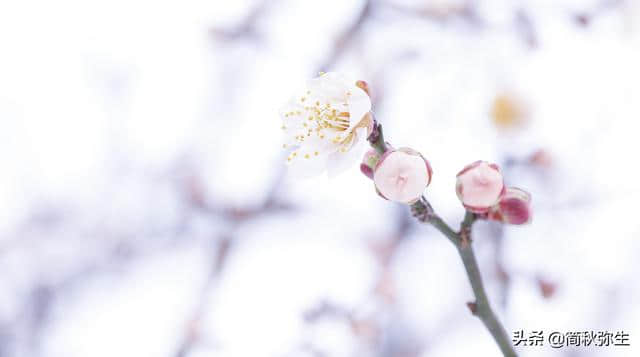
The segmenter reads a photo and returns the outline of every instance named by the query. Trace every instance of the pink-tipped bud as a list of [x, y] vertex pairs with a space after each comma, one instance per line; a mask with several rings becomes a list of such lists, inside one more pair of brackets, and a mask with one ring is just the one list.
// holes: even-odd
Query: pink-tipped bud
[[362, 80], [358, 80], [357, 82], [356, 80], [356, 86], [363, 90], [369, 96], [371, 96], [370, 91], [370, 89], [367, 82]]
[[393, 201], [410, 204], [418, 200], [421, 196], [425, 188], [429, 185], [432, 175], [432, 170], [427, 160], [417, 151], [407, 148], [402, 148], [395, 150], [388, 150], [383, 154], [374, 170], [374, 183], [378, 193], [384, 198]]
[[456, 193], [465, 208], [469, 211], [480, 214], [488, 212], [491, 207], [498, 203], [500, 199], [505, 192], [505, 188], [502, 175], [499, 168], [496, 164], [489, 163], [485, 161], [477, 161], [465, 167], [465, 168], [457, 174]]
[[374, 170], [380, 159], [380, 155], [374, 148], [366, 152], [360, 165], [360, 169], [363, 174], [369, 178], [373, 180], [373, 174]]
[[488, 214], [488, 219], [499, 221], [510, 224], [519, 225], [530, 222], [532, 214], [530, 205], [531, 201], [531, 195], [527, 192], [518, 188], [512, 187], [508, 187], [504, 195], [500, 200], [498, 204], [492, 207]]

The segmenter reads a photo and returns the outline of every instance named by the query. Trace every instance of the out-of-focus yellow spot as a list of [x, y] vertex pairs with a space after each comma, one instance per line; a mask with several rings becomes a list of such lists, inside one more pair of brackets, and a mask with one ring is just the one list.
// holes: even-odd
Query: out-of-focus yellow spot
[[508, 94], [499, 94], [494, 99], [492, 107], [491, 116], [494, 124], [500, 128], [512, 128], [524, 124], [527, 118], [527, 110], [519, 100]]

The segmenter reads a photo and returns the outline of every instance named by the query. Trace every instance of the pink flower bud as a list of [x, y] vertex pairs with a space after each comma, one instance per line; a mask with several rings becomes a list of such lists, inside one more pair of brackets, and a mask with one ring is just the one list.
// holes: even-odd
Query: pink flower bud
[[367, 82], [362, 80], [358, 80], [357, 82], [356, 80], [356, 86], [366, 92], [366, 93], [369, 97], [371, 96], [370, 91], [370, 89]]
[[466, 209], [472, 212], [481, 214], [489, 211], [490, 207], [496, 204], [505, 192], [505, 188], [502, 175], [499, 168], [496, 164], [489, 163], [485, 161], [477, 161], [465, 167], [465, 168], [457, 174], [456, 192], [458, 197]]
[[401, 148], [396, 150], [389, 150], [383, 154], [374, 170], [374, 183], [377, 190], [380, 195], [388, 200], [410, 204], [418, 200], [421, 196], [425, 188], [429, 185], [432, 175], [432, 171], [428, 162], [421, 154], [414, 150], [407, 148]]
[[373, 180], [373, 175], [374, 169], [378, 163], [380, 158], [380, 154], [374, 149], [370, 149], [372, 150], [367, 151], [364, 156], [361, 164], [360, 165], [361, 172], [366, 176]]
[[510, 224], [518, 225], [530, 222], [532, 216], [530, 207], [531, 195], [527, 192], [518, 188], [513, 187], [509, 187], [497, 205], [493, 206], [489, 212], [488, 217], [489, 219], [499, 221]]

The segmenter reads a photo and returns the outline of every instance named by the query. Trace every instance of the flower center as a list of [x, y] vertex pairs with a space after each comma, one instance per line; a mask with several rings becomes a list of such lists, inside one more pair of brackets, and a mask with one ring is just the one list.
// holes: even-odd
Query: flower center
[[[346, 131], [350, 126], [350, 120], [349, 105], [347, 99], [351, 96], [351, 92], [347, 92], [342, 100], [326, 100], [323, 104], [319, 99], [312, 103], [312, 99], [310, 99], [311, 91], [307, 91], [305, 96], [300, 97], [298, 101], [303, 110], [293, 110], [285, 113], [285, 117], [290, 117], [293, 119], [302, 120], [302, 124], [306, 131], [306, 136], [316, 135], [321, 139], [325, 139], [327, 130], [334, 133]], [[347, 137], [344, 136], [336, 135], [330, 138], [334, 144], [343, 142]], [[305, 135], [299, 135], [295, 138], [301, 142], [304, 141]]]
[[491, 181], [489, 177], [483, 173], [478, 173], [473, 176], [473, 183], [479, 186], [486, 187], [484, 186], [489, 186], [491, 183]]
[[398, 175], [396, 178], [396, 187], [399, 187], [397, 188], [402, 189], [406, 184], [408, 180], [408, 178], [404, 175]]
[[[307, 90], [305, 94], [297, 99], [290, 110], [284, 113], [285, 121], [281, 129], [287, 130], [291, 127], [296, 143], [301, 149], [291, 153], [286, 160], [291, 161], [298, 157], [310, 159], [321, 154], [335, 151], [345, 153], [349, 150], [354, 142], [355, 134], [351, 127], [351, 118], [349, 101], [352, 95], [351, 91], [346, 91], [341, 95], [324, 96], [322, 92], [317, 93]], [[288, 145], [284, 143], [283, 148], [287, 149]], [[321, 139], [320, 143], [313, 139]], [[322, 143], [326, 138], [327, 142]]]
[[[349, 128], [350, 120], [350, 115], [348, 111], [344, 111], [334, 107], [331, 103], [326, 103], [322, 106], [319, 101], [316, 101], [314, 106], [305, 106], [304, 108], [307, 119], [316, 127], [312, 129], [308, 129], [310, 132], [314, 130], [320, 133], [325, 129], [331, 128], [340, 131], [344, 131]], [[343, 104], [344, 108], [348, 110], [348, 105], [345, 101]]]

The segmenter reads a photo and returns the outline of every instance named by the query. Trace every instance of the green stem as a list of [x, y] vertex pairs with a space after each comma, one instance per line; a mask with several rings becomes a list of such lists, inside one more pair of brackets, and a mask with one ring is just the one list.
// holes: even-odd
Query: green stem
[[377, 153], [381, 155], [384, 154], [387, 149], [387, 146], [383, 136], [382, 126], [378, 122], [374, 120], [373, 129], [371, 133], [367, 139], [372, 147], [377, 151]]
[[439, 216], [435, 215], [430, 218], [429, 223], [432, 225], [442, 233], [456, 246], [460, 245], [461, 239], [458, 233], [454, 231], [439, 217]]
[[490, 305], [490, 303], [483, 284], [479, 268], [471, 244], [469, 244], [464, 247], [458, 246], [458, 252], [462, 260], [470, 283], [476, 299], [475, 303], [469, 305], [471, 312], [480, 319], [492, 336], [502, 352], [504, 356], [513, 357], [517, 356], [510, 339], [505, 329], [498, 319]]
[[480, 272], [471, 243], [471, 228], [477, 217], [472, 212], [467, 212], [463, 221], [459, 232], [456, 232], [447, 225], [435, 212], [427, 200], [423, 197], [411, 206], [412, 214], [420, 221], [428, 223], [432, 225], [449, 239], [455, 246], [464, 265], [467, 276], [472, 288], [475, 298], [475, 302], [467, 304], [473, 314], [479, 318], [490, 333], [505, 357], [516, 357], [517, 355], [505, 329], [498, 319], [491, 307], [490, 303], [483, 284]]

